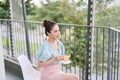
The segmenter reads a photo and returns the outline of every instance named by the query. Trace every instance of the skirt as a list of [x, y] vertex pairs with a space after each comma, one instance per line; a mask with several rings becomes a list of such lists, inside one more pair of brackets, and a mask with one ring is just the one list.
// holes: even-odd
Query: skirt
[[62, 72], [61, 69], [60, 65], [58, 63], [57, 65], [53, 65], [44, 67], [41, 72], [41, 80], [79, 80], [79, 79], [75, 74]]

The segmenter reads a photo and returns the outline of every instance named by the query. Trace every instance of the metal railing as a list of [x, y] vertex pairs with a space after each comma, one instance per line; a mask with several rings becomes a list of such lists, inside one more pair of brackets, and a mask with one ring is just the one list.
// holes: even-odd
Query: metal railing
[[[63, 43], [65, 46], [66, 54], [70, 54], [71, 56], [72, 63], [67, 65], [63, 65], [62, 69], [63, 71], [77, 74], [79, 76], [80, 80], [85, 80], [86, 72], [88, 70], [86, 66], [87, 60], [91, 59], [91, 63], [89, 63], [91, 72], [91, 78], [88, 80], [120, 80], [119, 76], [120, 76], [119, 64], [120, 42], [120, 31], [113, 28], [105, 27], [100, 27], [86, 26], [74, 24], [59, 24], [60, 29], [61, 33], [61, 37], [60, 39]], [[1, 20], [0, 20], [0, 26], [2, 30], [2, 35], [3, 49], [5, 57], [9, 58], [13, 60], [17, 61], [17, 57], [22, 54], [28, 55], [29, 56], [30, 55], [31, 62], [35, 65], [36, 65], [36, 62], [35, 53], [38, 48], [43, 42], [45, 39], [46, 41], [46, 37], [44, 33], [44, 28], [42, 27], [42, 23], [38, 22], [27, 22], [28, 26], [28, 29], [30, 53], [27, 52], [25, 33], [24, 22], [22, 21]], [[86, 43], [90, 42], [89, 41], [87, 38], [88, 34], [87, 35], [87, 30], [89, 27], [92, 31], [91, 30], [92, 35], [88, 37], [92, 38], [91, 39], [91, 46], [89, 50], [87, 50], [86, 47], [90, 45]], [[89, 51], [90, 49], [91, 51], [91, 57], [87, 57]], [[85, 59], [88, 58], [90, 59]]]

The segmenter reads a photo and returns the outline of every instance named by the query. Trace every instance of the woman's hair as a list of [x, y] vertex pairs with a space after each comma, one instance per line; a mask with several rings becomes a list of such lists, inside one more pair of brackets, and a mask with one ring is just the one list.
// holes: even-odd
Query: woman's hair
[[45, 34], [48, 36], [47, 32], [49, 32], [49, 34], [52, 29], [56, 24], [56, 22], [47, 20], [45, 20], [43, 21], [43, 25], [45, 28]]

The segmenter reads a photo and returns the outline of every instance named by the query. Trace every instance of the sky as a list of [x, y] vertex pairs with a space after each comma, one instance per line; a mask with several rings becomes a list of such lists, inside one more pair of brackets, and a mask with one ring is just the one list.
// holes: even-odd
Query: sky
[[35, 3], [36, 6], [40, 7], [40, 1], [45, 1], [43, 0], [34, 0], [31, 2]]
[[109, 3], [108, 7], [116, 6], [120, 6], [120, 0], [114, 0], [110, 5]]

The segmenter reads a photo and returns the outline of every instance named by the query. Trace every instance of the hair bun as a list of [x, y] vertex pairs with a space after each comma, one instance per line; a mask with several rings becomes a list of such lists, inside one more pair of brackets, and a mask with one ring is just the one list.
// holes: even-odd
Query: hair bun
[[44, 20], [43, 25], [44, 27], [48, 27], [47, 26], [50, 21], [48, 20]]

